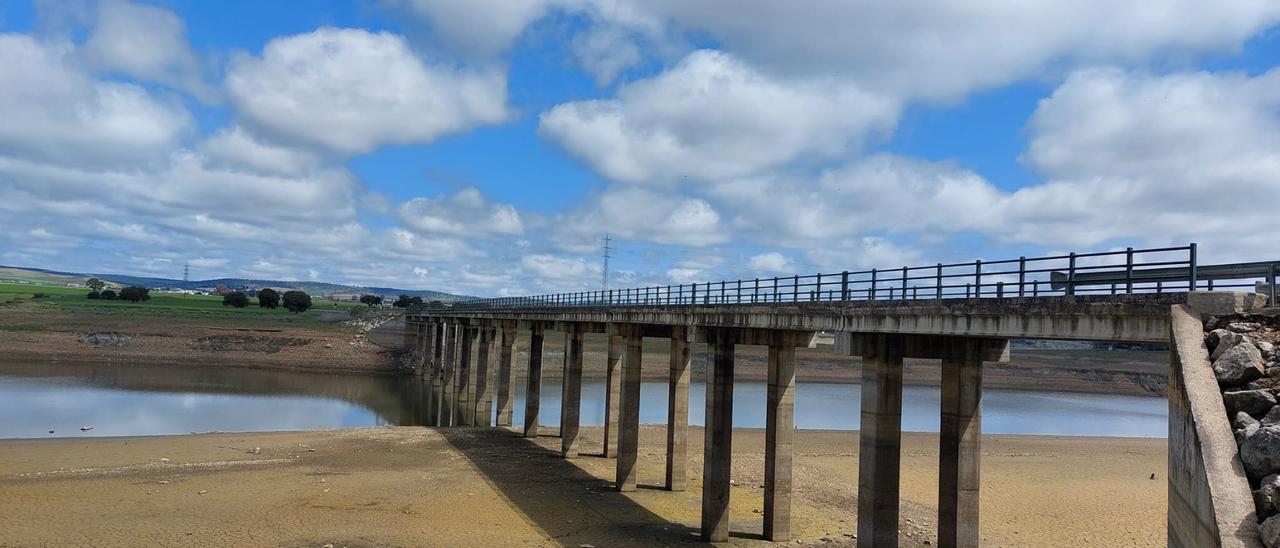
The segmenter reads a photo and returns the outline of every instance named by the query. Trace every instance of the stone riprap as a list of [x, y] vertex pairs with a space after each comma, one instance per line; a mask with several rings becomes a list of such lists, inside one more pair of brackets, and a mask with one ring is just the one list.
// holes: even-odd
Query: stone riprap
[[1255, 314], [1236, 314], [1231, 316], [1210, 317], [1205, 325], [1205, 343], [1211, 357], [1214, 374], [1222, 391], [1223, 400], [1239, 447], [1239, 456], [1253, 492], [1263, 543], [1270, 548], [1280, 547], [1280, 406], [1276, 403], [1280, 390], [1280, 316]]

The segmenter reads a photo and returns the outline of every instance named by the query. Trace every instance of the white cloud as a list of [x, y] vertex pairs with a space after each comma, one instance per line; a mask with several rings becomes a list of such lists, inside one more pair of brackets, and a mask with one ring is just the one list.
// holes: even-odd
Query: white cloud
[[524, 226], [519, 213], [512, 205], [491, 203], [473, 186], [450, 195], [433, 198], [415, 198], [401, 205], [397, 213], [401, 223], [414, 230], [424, 233], [468, 237], [496, 235], [516, 236], [523, 233]]
[[210, 101], [215, 93], [203, 82], [199, 61], [188, 43], [185, 23], [173, 12], [158, 7], [131, 3], [124, 0], [106, 0], [99, 6], [97, 20], [89, 37], [83, 47], [82, 54], [89, 64], [99, 70], [120, 72], [140, 79], [158, 82], [190, 93], [201, 100]]
[[60, 162], [107, 164], [142, 161], [167, 154], [190, 129], [192, 121], [183, 107], [175, 100], [158, 98], [141, 87], [129, 84], [96, 81], [88, 77], [73, 60], [74, 48], [66, 42], [42, 42], [28, 35], [0, 33], [0, 121], [0, 153]]
[[307, 171], [317, 166], [320, 162], [320, 155], [308, 150], [263, 142], [240, 126], [233, 126], [217, 131], [200, 145], [200, 150], [214, 162], [233, 168], [249, 169], [271, 174], [295, 174]]
[[383, 145], [401, 145], [432, 142], [442, 136], [482, 126], [502, 123], [509, 119], [505, 75], [498, 69], [465, 69], [443, 64], [426, 64], [415, 55], [401, 36], [355, 29], [322, 28], [310, 33], [274, 39], [266, 45], [261, 57], [241, 56], [232, 62], [227, 78], [227, 88], [243, 122], [254, 130], [277, 139], [322, 147], [331, 151], [348, 154], [367, 153]]
[[665, 244], [693, 246], [706, 246], [727, 242], [729, 238], [715, 209], [705, 200], [681, 196], [675, 193], [631, 187], [615, 187], [589, 199], [578, 207], [577, 211], [557, 217], [552, 226], [552, 237], [558, 247], [575, 252], [589, 252], [599, 248], [599, 238], [606, 232], [617, 238], [644, 240]]
[[554, 2], [553, 0], [388, 0], [389, 4], [407, 8], [410, 12], [431, 24], [433, 32], [457, 54], [469, 57], [489, 57], [505, 51], [523, 32], [528, 25], [543, 16]]
[[583, 68], [594, 77], [598, 85], [605, 85], [611, 82], [623, 71], [643, 61], [643, 54], [636, 42], [621, 27], [611, 26], [602, 26], [583, 31], [574, 37], [571, 43], [571, 47]]
[[896, 122], [897, 106], [893, 101], [869, 94], [849, 82], [827, 78], [778, 80], [725, 53], [702, 49], [689, 55], [674, 68], [655, 77], [621, 86], [616, 99], [572, 102], [559, 105], [542, 115], [539, 133], [554, 140], [602, 174], [614, 180], [635, 183], [668, 183], [686, 178], [709, 179], [743, 176], [804, 158], [828, 158], [855, 150], [864, 139], [885, 133]]
[[782, 273], [792, 273], [794, 269], [790, 259], [778, 252], [768, 252], [753, 256], [747, 261], [747, 267], [751, 270], [775, 274]]
[[520, 264], [523, 270], [527, 273], [549, 281], [568, 282], [574, 282], [580, 284], [594, 284], [598, 283], [601, 271], [600, 265], [588, 262], [581, 258], [568, 258], [542, 254], [522, 256]]

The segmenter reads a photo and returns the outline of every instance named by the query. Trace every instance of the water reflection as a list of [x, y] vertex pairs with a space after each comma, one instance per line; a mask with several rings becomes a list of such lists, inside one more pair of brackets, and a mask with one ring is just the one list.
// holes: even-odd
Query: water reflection
[[[418, 378], [315, 374], [247, 369], [53, 364], [0, 364], [0, 438], [58, 436], [106, 436], [178, 434], [212, 431], [262, 431], [421, 424], [424, 390]], [[990, 433], [1163, 437], [1167, 433], [1167, 404], [1163, 398], [1019, 391], [988, 389], [984, 398], [984, 431]], [[799, 428], [856, 429], [860, 397], [858, 385], [808, 383], [797, 385], [796, 423]], [[937, 431], [939, 424], [938, 388], [906, 387], [904, 397], [903, 427], [909, 431]], [[765, 384], [740, 382], [735, 388], [734, 425], [741, 427], [764, 427]], [[660, 425], [666, 421], [667, 390], [664, 382], [647, 382], [642, 385], [641, 421]], [[582, 416], [583, 426], [599, 426], [604, 418], [603, 383], [584, 382]], [[560, 414], [560, 384], [550, 381], [543, 387], [542, 423], [554, 426]], [[704, 413], [703, 384], [690, 384], [689, 422], [701, 426]], [[516, 387], [515, 424], [523, 423], [524, 383], [519, 379]], [[93, 430], [81, 433], [81, 426], [93, 426]]]

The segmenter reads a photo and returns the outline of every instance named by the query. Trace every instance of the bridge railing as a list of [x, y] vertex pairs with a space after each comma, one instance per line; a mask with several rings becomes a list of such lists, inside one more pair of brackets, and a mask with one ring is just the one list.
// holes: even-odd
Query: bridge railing
[[[748, 304], [863, 301], [887, 301], [1059, 296], [1074, 295], [1182, 292], [1207, 286], [1197, 272], [1196, 243], [1185, 246], [1083, 253], [987, 261], [853, 271], [606, 290], [468, 300], [453, 303], [452, 311], [493, 309]], [[1272, 281], [1279, 262], [1270, 263]], [[1217, 286], [1223, 289], [1233, 286], [1226, 280]], [[1214, 278], [1207, 280], [1208, 287], [1213, 288]]]

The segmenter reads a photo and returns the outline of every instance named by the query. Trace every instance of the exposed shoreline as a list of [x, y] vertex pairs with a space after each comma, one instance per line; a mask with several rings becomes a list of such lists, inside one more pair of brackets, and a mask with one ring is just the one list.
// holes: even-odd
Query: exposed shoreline
[[[323, 431], [47, 440], [0, 440], [0, 530], [7, 531], [3, 541], [20, 545], [69, 544], [118, 545], [158, 544], [349, 545], [551, 545], [641, 546], [693, 542], [699, 518], [702, 429], [691, 428], [689, 440], [689, 491], [677, 493], [645, 488], [623, 495], [609, 489], [614, 460], [586, 455], [598, 452], [599, 428], [583, 429], [582, 457], [568, 460], [558, 457], [559, 438], [548, 436], [529, 441], [506, 429], [442, 429], [397, 427]], [[1164, 545], [1166, 442], [1156, 439], [990, 435], [983, 438], [982, 532], [984, 545]], [[852, 545], [856, 526], [857, 433], [804, 430], [795, 437], [793, 527], [801, 545]], [[903, 436], [902, 546], [920, 546], [935, 540], [937, 435], [908, 433]], [[763, 431], [735, 428], [731, 525], [733, 545], [758, 545], [763, 475]], [[641, 429], [639, 483], [654, 486], [662, 481], [665, 428], [646, 426]]]

